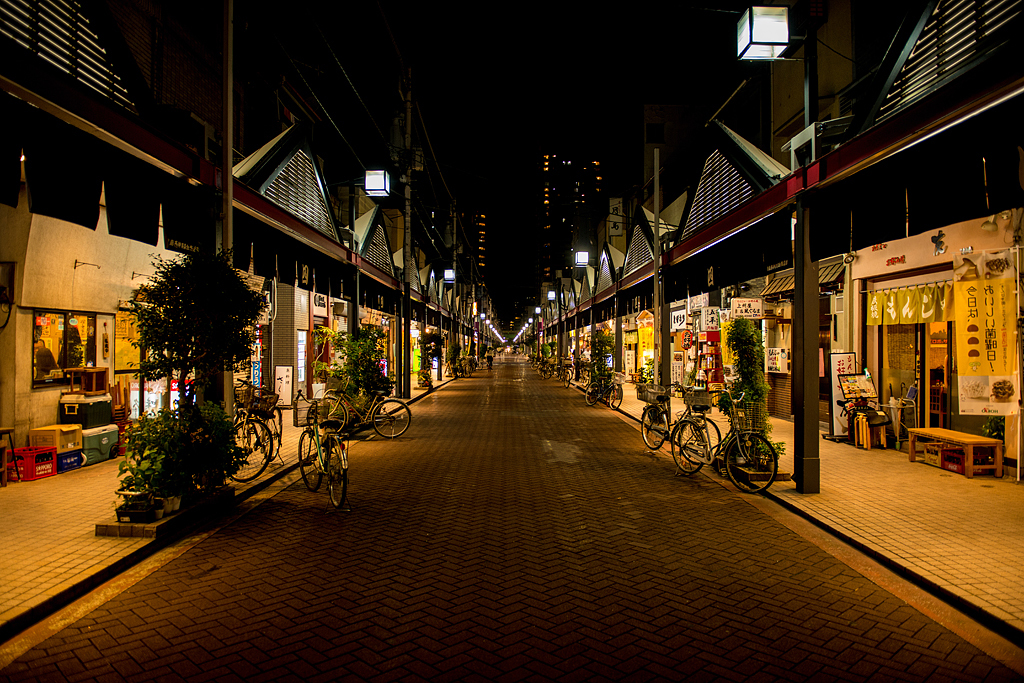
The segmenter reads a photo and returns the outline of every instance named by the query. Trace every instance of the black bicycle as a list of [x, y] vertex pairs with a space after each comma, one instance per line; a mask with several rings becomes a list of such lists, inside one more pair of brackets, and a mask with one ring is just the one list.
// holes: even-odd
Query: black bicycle
[[604, 401], [613, 409], [619, 408], [623, 399], [623, 391], [622, 387], [625, 377], [623, 373], [613, 373], [609, 376], [603, 377], [599, 376], [587, 386], [585, 397], [587, 405], [593, 406], [599, 401]]

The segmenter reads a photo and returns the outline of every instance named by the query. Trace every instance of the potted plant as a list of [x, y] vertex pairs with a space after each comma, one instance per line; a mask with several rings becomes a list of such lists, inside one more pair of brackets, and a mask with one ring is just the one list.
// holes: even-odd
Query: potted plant
[[[173, 498], [218, 490], [244, 460], [244, 452], [234, 442], [232, 421], [219, 404], [204, 401], [203, 393], [222, 372], [240, 369], [247, 363], [256, 337], [255, 325], [265, 304], [260, 293], [250, 289], [232, 265], [231, 252], [185, 254], [173, 260], [155, 259], [155, 275], [139, 289], [131, 310], [138, 334], [132, 345], [145, 351], [137, 372], [142, 380], [176, 379], [179, 389], [179, 404], [173, 408], [164, 408], [154, 417], [145, 417], [132, 429], [122, 466], [133, 484], [144, 483], [151, 499], [158, 493]], [[146, 462], [155, 469], [150, 474], [142, 464]]]
[[[124, 500], [115, 508], [119, 522], [146, 523], [154, 521], [157, 517], [156, 490], [155, 484], [163, 468], [164, 454], [159, 450], [151, 447], [145, 448], [133, 448], [129, 446], [124, 459], [119, 465], [120, 488], [117, 492]], [[163, 501], [158, 505], [162, 515], [163, 509]]]

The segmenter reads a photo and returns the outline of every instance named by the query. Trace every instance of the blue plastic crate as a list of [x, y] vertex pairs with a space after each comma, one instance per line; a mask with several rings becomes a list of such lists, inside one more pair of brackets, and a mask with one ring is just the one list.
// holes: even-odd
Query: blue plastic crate
[[76, 450], [57, 454], [57, 473], [62, 473], [77, 469], [83, 466], [85, 460], [82, 450]]

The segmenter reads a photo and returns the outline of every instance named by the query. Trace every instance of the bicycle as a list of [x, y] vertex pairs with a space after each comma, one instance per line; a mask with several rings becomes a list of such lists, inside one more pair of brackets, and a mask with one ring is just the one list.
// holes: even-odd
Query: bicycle
[[672, 433], [675, 425], [682, 419], [689, 419], [696, 422], [707, 432], [706, 439], [714, 456], [721, 442], [721, 432], [717, 424], [706, 416], [712, 405], [712, 395], [707, 392], [673, 382], [669, 387], [683, 391], [685, 410], [677, 414], [676, 422], [671, 421], [668, 407], [669, 397], [667, 389], [659, 385], [647, 384], [638, 384], [638, 398], [648, 403], [643, 411], [641, 421], [641, 434], [645, 444], [652, 450], [657, 450]]
[[278, 395], [271, 390], [264, 388], [258, 390], [250, 383], [240, 379], [236, 384], [233, 427], [235, 443], [245, 451], [247, 457], [238, 471], [231, 475], [232, 479], [240, 483], [246, 483], [252, 481], [261, 475], [271, 462], [275, 453], [275, 436], [277, 441], [277, 453], [280, 458], [281, 431], [280, 424], [281, 412], [277, 405]]
[[395, 398], [387, 398], [387, 393], [383, 391], [376, 391], [368, 406], [359, 407], [343, 389], [339, 391], [333, 390], [326, 393], [325, 398], [329, 403], [328, 418], [341, 420], [342, 424], [348, 426], [353, 413], [359, 420], [351, 426], [355, 428], [371, 425], [376, 433], [384, 438], [393, 439], [403, 435], [411, 424], [411, 409], [402, 401]]
[[[305, 401], [308, 405], [305, 415], [305, 426], [299, 440], [298, 455], [300, 474], [308, 490], [312, 492], [319, 490], [324, 474], [327, 474], [328, 497], [335, 509], [340, 509], [346, 503], [348, 482], [348, 465], [346, 441], [349, 435], [340, 431], [345, 423], [335, 419], [321, 419], [322, 407], [318, 398]], [[296, 409], [293, 414], [295, 426], [299, 426], [299, 402], [304, 400], [301, 389], [296, 396]]]
[[600, 377], [587, 386], [585, 397], [587, 405], [592, 406], [599, 401], [605, 401], [611, 409], [616, 409], [621, 405], [623, 397], [622, 385], [625, 379], [624, 373], [615, 372], [609, 377]]
[[[722, 460], [726, 475], [741, 492], [756, 493], [766, 490], [774, 481], [777, 474], [778, 457], [773, 445], [752, 425], [754, 413], [760, 406], [754, 405], [743, 406], [744, 392], [735, 397], [727, 390], [730, 428], [718, 451], [718, 455]], [[674, 431], [672, 441], [674, 458], [677, 444], [684, 464], [679, 467], [684, 474], [691, 475], [697, 472], [706, 464], [712, 464], [716, 457], [707, 446], [706, 438], [695, 429]]]

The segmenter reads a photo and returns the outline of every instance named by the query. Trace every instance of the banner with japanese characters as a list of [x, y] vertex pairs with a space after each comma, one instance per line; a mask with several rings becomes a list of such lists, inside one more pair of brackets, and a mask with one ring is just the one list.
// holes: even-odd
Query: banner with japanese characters
[[1015, 288], [1016, 272], [1012, 253], [1006, 250], [963, 255], [954, 254], [953, 298], [960, 414], [1005, 415], [1016, 414], [1019, 382], [1016, 370], [1016, 307]]

